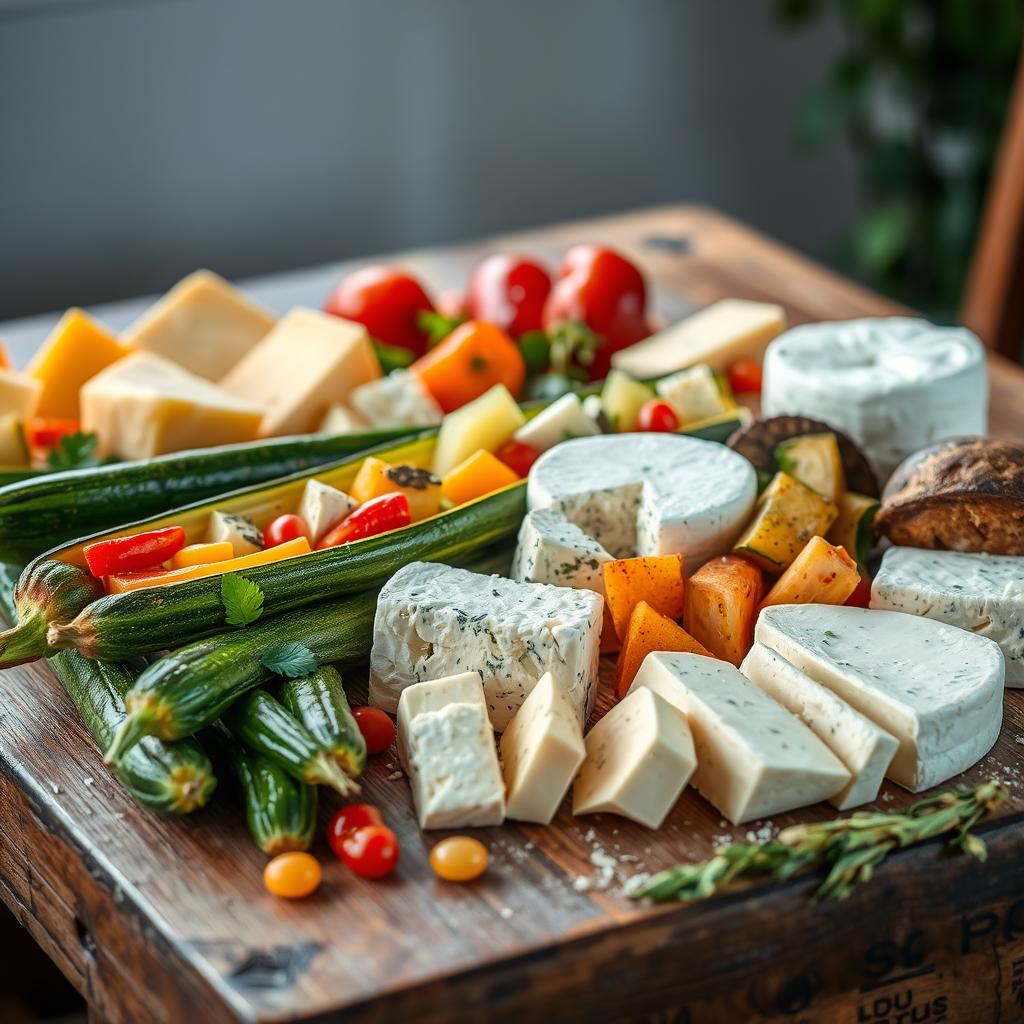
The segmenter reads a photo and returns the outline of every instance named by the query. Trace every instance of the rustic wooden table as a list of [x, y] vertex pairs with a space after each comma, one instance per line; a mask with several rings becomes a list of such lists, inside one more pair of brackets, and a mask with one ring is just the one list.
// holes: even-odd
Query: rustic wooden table
[[[610, 815], [575, 819], [564, 808], [551, 828], [512, 824], [480, 833], [492, 851], [492, 867], [479, 883], [462, 887], [438, 884], [426, 864], [430, 844], [414, 822], [406, 782], [388, 754], [375, 759], [364, 788], [401, 836], [403, 854], [397, 878], [364, 884], [318, 846], [325, 866], [325, 883], [314, 899], [292, 906], [265, 895], [260, 880], [263, 858], [248, 840], [241, 814], [225, 799], [187, 820], [161, 819], [143, 812], [113, 782], [50, 670], [37, 664], [0, 675], [0, 896], [87, 1000], [95, 1020], [120, 1022], [521, 1020], [530, 1011], [561, 1020], [884, 1022], [1024, 1020], [1024, 690], [1007, 694], [1005, 727], [997, 748], [967, 775], [968, 781], [994, 777], [1007, 784], [1012, 798], [999, 818], [983, 827], [990, 858], [984, 865], [931, 844], [893, 858], [845, 904], [811, 904], [812, 879], [746, 889], [699, 905], [652, 909], [632, 904], [623, 893], [631, 875], [712, 854], [714, 842], [829, 814], [825, 807], [734, 830], [689, 790], [661, 830], [652, 832]], [[784, 303], [793, 322], [898, 312], [898, 308], [710, 210], [669, 206], [636, 214], [560, 226], [482, 243], [400, 257], [437, 286], [457, 284], [480, 255], [509, 245], [554, 261], [567, 244], [588, 239], [616, 245], [641, 263], [654, 283], [654, 304], [671, 321], [723, 295]], [[995, 357], [991, 362], [993, 432], [1024, 440], [1024, 370]], [[253, 285], [274, 305], [320, 301], [339, 267]], [[46, 323], [41, 319], [5, 332], [27, 346]], [[887, 786], [877, 806], [891, 809], [909, 800], [903, 791]], [[133, 310], [109, 310], [114, 321]]]

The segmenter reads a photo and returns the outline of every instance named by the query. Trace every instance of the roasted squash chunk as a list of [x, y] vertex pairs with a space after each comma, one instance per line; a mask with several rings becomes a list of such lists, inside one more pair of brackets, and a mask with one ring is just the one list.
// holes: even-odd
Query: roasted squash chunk
[[717, 657], [738, 666], [752, 645], [755, 620], [763, 592], [763, 574], [758, 566], [739, 556], [729, 555], [705, 564], [688, 581], [685, 605], [684, 622], [690, 634]]
[[787, 570], [780, 576], [763, 601], [762, 607], [778, 604], [810, 603], [842, 605], [861, 581], [856, 563], [843, 547], [834, 546], [824, 539], [816, 535], [804, 548]]
[[712, 657], [712, 653], [672, 620], [656, 611], [642, 599], [633, 609], [616, 666], [615, 691], [618, 700], [625, 696], [647, 654], [654, 652], [672, 652], [697, 654]]
[[682, 555], [673, 555], [638, 557], [615, 560], [604, 564], [603, 571], [607, 604], [620, 640], [625, 637], [633, 609], [642, 599], [655, 610], [672, 619], [682, 618], [684, 611], [684, 560]]

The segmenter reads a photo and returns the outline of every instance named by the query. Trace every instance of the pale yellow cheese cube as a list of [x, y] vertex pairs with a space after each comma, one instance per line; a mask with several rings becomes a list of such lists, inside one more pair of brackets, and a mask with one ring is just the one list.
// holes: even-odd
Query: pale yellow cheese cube
[[225, 389], [238, 397], [262, 405], [266, 411], [259, 432], [261, 437], [313, 432], [322, 422], [331, 404], [345, 402], [351, 390], [382, 375], [368, 332], [362, 325], [310, 309], [296, 308], [284, 316], [273, 329], [220, 383]]
[[184, 278], [144, 313], [123, 335], [126, 344], [164, 357], [207, 380], [218, 381], [248, 353], [273, 327], [275, 319], [271, 313], [255, 303], [219, 276], [207, 270], [200, 270]]
[[140, 459], [179, 450], [246, 441], [254, 439], [263, 415], [262, 409], [227, 393], [205, 379], [192, 374], [170, 361], [149, 353], [138, 352], [128, 356], [102, 371], [83, 386], [81, 393], [82, 430], [97, 433], [102, 451], [126, 459]]
[[42, 390], [42, 382], [14, 370], [0, 370], [0, 415], [12, 415], [24, 422], [34, 415]]

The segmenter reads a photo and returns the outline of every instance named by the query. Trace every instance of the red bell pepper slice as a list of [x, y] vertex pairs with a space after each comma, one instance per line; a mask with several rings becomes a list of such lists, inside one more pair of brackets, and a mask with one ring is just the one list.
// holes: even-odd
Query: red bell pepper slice
[[37, 418], [29, 421], [26, 432], [28, 442], [31, 447], [47, 449], [56, 447], [64, 437], [77, 433], [80, 429], [79, 421], [70, 419], [51, 419]]
[[409, 524], [412, 518], [408, 498], [404, 493], [395, 492], [382, 495], [365, 502], [339, 523], [329, 530], [317, 545], [317, 549], [321, 550], [386, 532]]
[[114, 574], [140, 572], [158, 567], [185, 546], [186, 538], [184, 529], [178, 525], [165, 528], [88, 544], [84, 549], [84, 555], [87, 565], [94, 576], [102, 577]]

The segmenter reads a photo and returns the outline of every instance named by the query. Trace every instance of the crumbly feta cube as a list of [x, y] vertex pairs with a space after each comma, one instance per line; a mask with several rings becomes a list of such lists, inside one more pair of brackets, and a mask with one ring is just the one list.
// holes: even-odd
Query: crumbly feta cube
[[655, 384], [656, 392], [673, 407], [683, 424], [723, 414], [726, 410], [722, 395], [713, 371], [705, 364], [700, 364], [667, 376]]
[[432, 426], [440, 424], [443, 418], [443, 410], [425, 388], [418, 376], [406, 370], [396, 370], [386, 377], [363, 384], [353, 390], [347, 399], [354, 411], [374, 427], [421, 426]]
[[265, 547], [262, 533], [256, 525], [244, 517], [218, 510], [212, 513], [205, 540], [207, 543], [228, 542], [232, 545], [233, 556], [237, 557], [261, 550]]
[[515, 440], [528, 444], [539, 452], [543, 452], [570, 438], [600, 433], [600, 429], [595, 421], [585, 413], [579, 396], [571, 392], [557, 399], [517, 430], [514, 435]]
[[556, 586], [583, 588], [604, 595], [603, 565], [612, 560], [611, 555], [593, 538], [585, 533], [555, 508], [533, 510], [525, 516], [519, 534], [512, 567], [512, 575], [515, 580], [552, 584]]
[[317, 479], [310, 479], [304, 489], [298, 513], [310, 530], [311, 539], [314, 544], [321, 539], [328, 529], [349, 515], [357, 506], [357, 502], [344, 492]]

